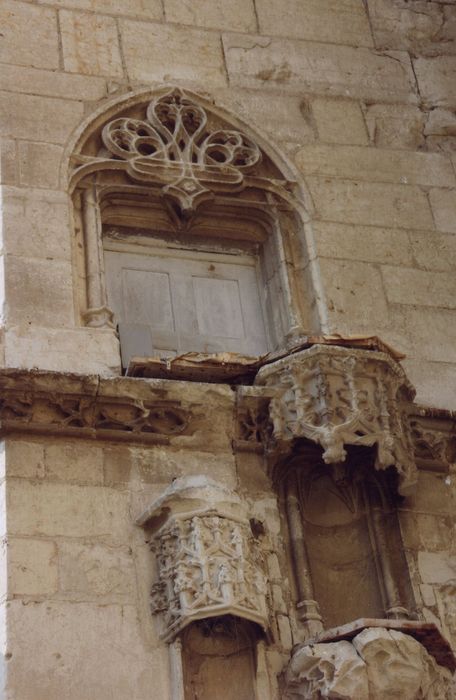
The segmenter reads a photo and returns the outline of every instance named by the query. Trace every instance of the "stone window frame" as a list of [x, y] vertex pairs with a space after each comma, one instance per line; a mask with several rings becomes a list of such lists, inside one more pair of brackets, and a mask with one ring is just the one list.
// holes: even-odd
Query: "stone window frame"
[[[233, 230], [241, 219], [247, 232], [245, 245], [255, 243], [262, 266], [277, 276], [281, 304], [277, 303], [268, 324], [274, 349], [282, 347], [311, 332], [329, 330], [311, 223], [312, 205], [310, 197], [297, 172], [273, 145], [223, 108], [193, 92], [172, 86], [163, 86], [157, 90], [139, 91], [113, 100], [101, 107], [81, 125], [67, 149], [62, 166], [72, 201], [72, 214], [74, 222], [74, 248], [76, 299], [80, 326], [115, 330], [112, 311], [108, 308], [103, 257], [103, 227], [132, 215], [166, 229], [173, 216], [176, 230], [189, 228], [188, 222], [198, 219], [201, 230], [206, 227], [209, 239], [215, 240], [211, 226], [217, 218], [226, 222], [226, 236], [233, 239]], [[204, 192], [201, 205], [199, 191], [188, 207], [182, 190], [170, 205], [170, 182], [158, 174], [150, 177], [137, 173], [117, 155], [109, 152], [101, 142], [101, 135], [108, 125], [144, 112], [151, 103], [172, 94], [179, 94], [198, 108], [208, 119], [208, 142], [224, 129], [239, 135], [260, 152], [262, 160], [261, 165], [243, 174], [232, 184], [220, 183], [220, 173], [201, 175]], [[196, 188], [202, 186], [196, 177]]]

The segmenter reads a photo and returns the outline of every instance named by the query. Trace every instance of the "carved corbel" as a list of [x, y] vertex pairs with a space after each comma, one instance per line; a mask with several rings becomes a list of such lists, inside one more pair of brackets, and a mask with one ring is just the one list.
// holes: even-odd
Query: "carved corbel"
[[232, 615], [255, 622], [267, 634], [269, 627], [268, 604], [268, 588], [261, 549], [251, 530], [246, 507], [232, 491], [203, 476], [193, 476], [176, 480], [137, 520], [137, 524], [145, 528], [150, 538], [151, 549], [156, 555], [157, 579], [151, 591], [152, 612], [160, 617], [161, 625], [161, 638], [172, 643], [184, 628], [194, 621], [222, 615]]
[[385, 353], [334, 346], [315, 345], [263, 367], [257, 374], [254, 386], [267, 388], [273, 394], [269, 406], [269, 413], [273, 427], [272, 438], [266, 446], [274, 459], [292, 451], [295, 440], [304, 438], [322, 446], [324, 463], [337, 465], [344, 462], [347, 456], [346, 445], [377, 446], [375, 468], [381, 470], [394, 466], [398, 472], [400, 493], [405, 494], [416, 482], [417, 474], [407, 414], [407, 409], [414, 398], [414, 391], [400, 365]]

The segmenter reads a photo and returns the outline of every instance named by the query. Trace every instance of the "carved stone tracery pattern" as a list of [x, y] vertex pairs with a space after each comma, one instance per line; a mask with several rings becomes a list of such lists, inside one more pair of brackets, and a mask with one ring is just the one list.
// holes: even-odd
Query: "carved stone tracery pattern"
[[173, 201], [184, 214], [194, 209], [201, 202], [213, 196], [211, 190], [230, 190], [242, 184], [244, 173], [249, 171], [261, 161], [261, 152], [256, 144], [239, 131], [231, 129], [209, 129], [207, 111], [177, 87], [165, 94], [153, 99], [148, 106], [145, 121], [124, 117], [115, 119], [106, 124], [102, 133], [103, 144], [109, 153], [124, 162], [127, 172], [133, 180], [161, 186], [164, 195]]
[[305, 438], [323, 447], [323, 459], [328, 464], [337, 464], [345, 461], [347, 454], [346, 445], [377, 446], [376, 468], [381, 470], [394, 465], [399, 475], [401, 492], [405, 492], [416, 482], [416, 467], [413, 457], [413, 447], [406, 414], [407, 405], [413, 400], [414, 392], [400, 366], [383, 353], [316, 345], [309, 349], [302, 351], [264, 367], [259, 372], [255, 382], [256, 386], [264, 386], [273, 391], [270, 407], [274, 442], [270, 444], [270, 450], [286, 452], [296, 439]]

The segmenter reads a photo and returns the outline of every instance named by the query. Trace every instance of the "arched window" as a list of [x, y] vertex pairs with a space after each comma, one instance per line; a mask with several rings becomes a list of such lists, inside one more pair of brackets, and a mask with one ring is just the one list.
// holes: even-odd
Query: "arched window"
[[313, 294], [316, 278], [307, 253], [311, 232], [306, 223], [308, 208], [289, 168], [247, 129], [203, 99], [175, 87], [154, 94], [133, 96], [96, 115], [81, 134], [71, 156], [71, 190], [74, 198], [78, 257], [80, 322], [93, 327], [118, 327], [124, 368], [132, 356], [172, 356], [188, 351], [212, 352], [227, 351], [257, 356], [282, 346], [290, 339], [321, 328], [320, 294]]

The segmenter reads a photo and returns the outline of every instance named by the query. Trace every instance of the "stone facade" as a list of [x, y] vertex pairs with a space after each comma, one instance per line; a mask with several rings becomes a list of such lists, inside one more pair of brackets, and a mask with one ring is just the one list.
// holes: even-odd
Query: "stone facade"
[[[455, 473], [456, 455], [456, 284], [456, 6], [449, 0], [193, 0], [3, 0], [0, 6], [0, 182], [2, 210], [0, 373], [0, 422], [2, 435], [1, 528], [0, 698], [8, 700], [158, 699], [219, 700], [454, 698], [456, 631]], [[118, 288], [110, 260], [121, 259]], [[198, 352], [174, 361], [180, 350]]]

